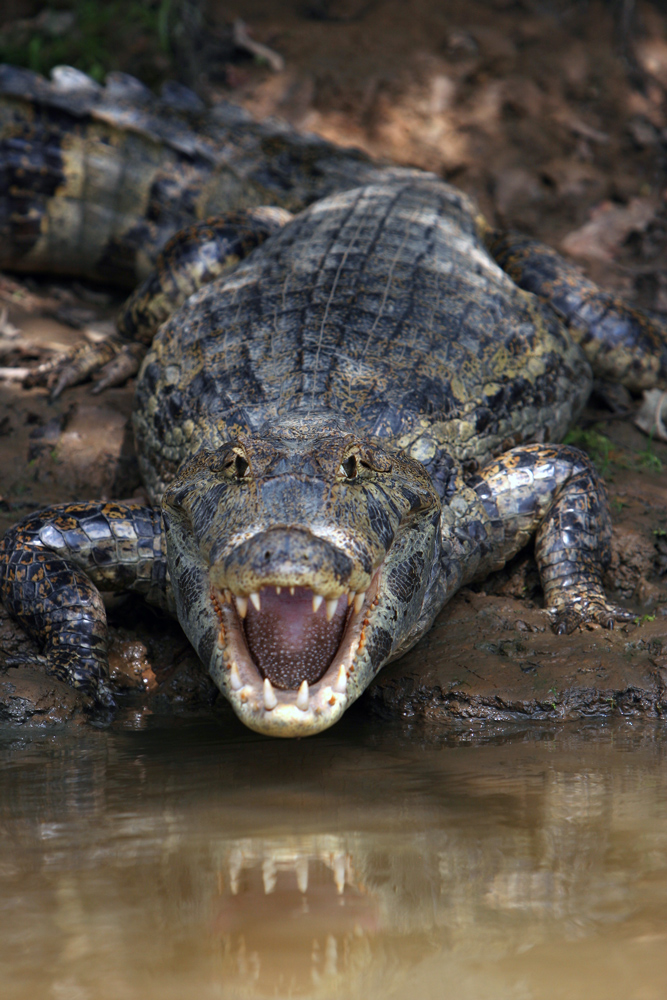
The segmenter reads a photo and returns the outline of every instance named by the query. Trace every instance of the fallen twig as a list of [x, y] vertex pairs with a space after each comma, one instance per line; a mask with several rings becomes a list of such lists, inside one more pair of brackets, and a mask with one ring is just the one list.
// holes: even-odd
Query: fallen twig
[[248, 32], [247, 26], [241, 18], [235, 20], [233, 27], [233, 40], [235, 45], [239, 48], [249, 52], [259, 59], [264, 59], [273, 71], [277, 72], [282, 72], [285, 67], [285, 62], [283, 57], [275, 51], [251, 38]]

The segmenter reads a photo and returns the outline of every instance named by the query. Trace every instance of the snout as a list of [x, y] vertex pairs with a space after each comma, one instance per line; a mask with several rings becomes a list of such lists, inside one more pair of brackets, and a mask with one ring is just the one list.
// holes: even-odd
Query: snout
[[277, 528], [259, 533], [240, 544], [212, 565], [209, 578], [219, 596], [218, 608], [233, 602], [242, 625], [243, 637], [252, 661], [271, 686], [282, 690], [303, 689], [304, 701], [309, 687], [321, 679], [337, 655], [348, 623], [363, 607], [371, 576], [359, 562], [329, 541], [300, 528]]
[[[327, 598], [337, 597], [357, 583], [356, 576], [368, 576], [367, 580], [358, 582], [368, 584], [370, 576], [338, 547], [306, 530], [294, 528], [274, 528], [256, 535], [235, 547], [211, 566], [211, 580], [214, 586], [223, 586], [237, 594], [251, 594], [266, 586], [283, 587], [307, 587]], [[366, 588], [354, 586], [354, 590]]]

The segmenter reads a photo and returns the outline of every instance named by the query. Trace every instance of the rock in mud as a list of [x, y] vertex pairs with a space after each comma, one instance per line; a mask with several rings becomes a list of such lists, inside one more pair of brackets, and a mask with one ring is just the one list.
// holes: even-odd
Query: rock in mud
[[0, 674], [0, 722], [49, 724], [60, 723], [77, 719], [83, 721], [87, 699], [67, 685], [47, 675], [43, 669], [23, 666], [8, 669]]

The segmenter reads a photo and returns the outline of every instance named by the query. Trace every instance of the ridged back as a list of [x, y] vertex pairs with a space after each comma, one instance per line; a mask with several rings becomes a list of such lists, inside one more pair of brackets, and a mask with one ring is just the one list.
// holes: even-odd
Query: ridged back
[[416, 179], [392, 180], [335, 195], [314, 205], [256, 251], [227, 279], [203, 288], [162, 328], [148, 357], [138, 389], [138, 433], [141, 450], [178, 462], [201, 441], [213, 446], [297, 411], [307, 424], [309, 414], [326, 410], [339, 415], [350, 428], [395, 442], [427, 464], [435, 448], [447, 445], [459, 458], [482, 457], [507, 446], [508, 434], [523, 440], [534, 438], [546, 415], [560, 434], [589, 389], [588, 366], [550, 309], [517, 288], [488, 255], [477, 234], [472, 205], [463, 193], [427, 175]]

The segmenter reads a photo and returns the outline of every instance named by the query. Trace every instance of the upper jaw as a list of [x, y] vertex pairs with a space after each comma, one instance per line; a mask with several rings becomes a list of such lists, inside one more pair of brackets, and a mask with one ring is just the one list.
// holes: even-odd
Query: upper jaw
[[[249, 601], [258, 598], [261, 604], [261, 590], [253, 591], [251, 595], [234, 594], [228, 589], [211, 586], [211, 600], [220, 624], [218, 639], [210, 666], [211, 674], [232, 705], [237, 715], [249, 728], [268, 735], [289, 737], [311, 735], [330, 727], [367, 686], [372, 669], [366, 645], [379, 599], [381, 565], [373, 574], [367, 590], [346, 595], [342, 590], [338, 602], [350, 601], [342, 639], [332, 661], [321, 676], [313, 682], [303, 681], [298, 688], [281, 689], [263, 676], [250, 655], [242, 623]], [[324, 603], [324, 597], [313, 589], [313, 600], [319, 614], [325, 614], [329, 610]]]

